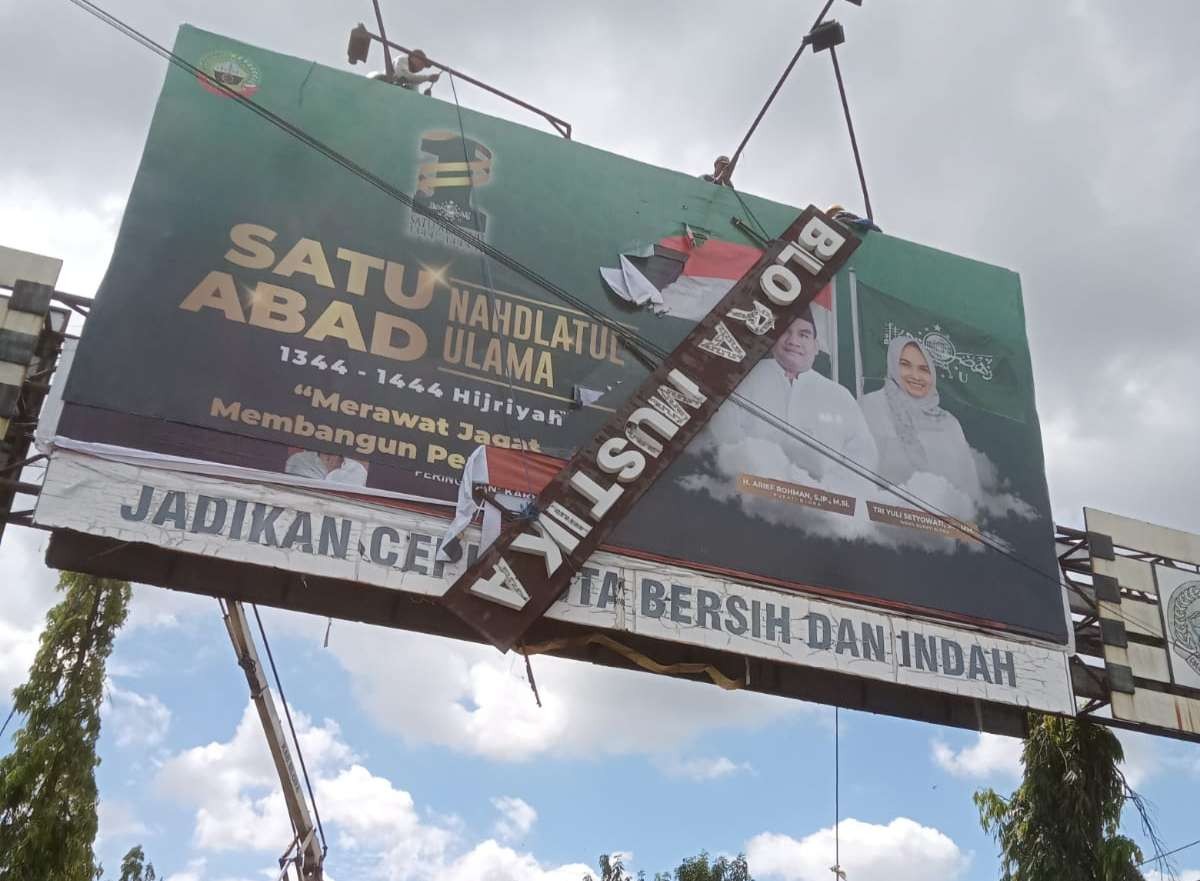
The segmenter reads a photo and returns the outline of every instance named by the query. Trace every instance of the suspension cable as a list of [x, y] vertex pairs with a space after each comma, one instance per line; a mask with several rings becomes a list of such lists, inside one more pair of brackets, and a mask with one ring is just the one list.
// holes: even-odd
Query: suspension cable
[[327, 853], [327, 845], [317, 801], [311, 783], [304, 758], [303, 751], [298, 738], [279, 674], [273, 656], [271, 648], [257, 605], [251, 605], [264, 646], [288, 724], [306, 786], [313, 808], [318, 830], [320, 834], [322, 846], [322, 854]]

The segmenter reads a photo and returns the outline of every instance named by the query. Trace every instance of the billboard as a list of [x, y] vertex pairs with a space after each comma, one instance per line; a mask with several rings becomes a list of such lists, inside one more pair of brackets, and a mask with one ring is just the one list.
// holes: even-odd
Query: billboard
[[1084, 509], [1092, 574], [1099, 652], [1105, 664], [1105, 680], [1113, 719], [1170, 735], [1196, 739], [1200, 734], [1200, 536], [1095, 509]]
[[[184, 27], [176, 52], [412, 197], [412, 206], [373, 186], [185, 71], [169, 70], [109, 269], [96, 299], [67, 384], [56, 443], [62, 455], [100, 457], [157, 475], [200, 474], [261, 497], [163, 495], [154, 479], [110, 480], [103, 468], [86, 480], [64, 464], [50, 468], [40, 519], [55, 527], [255, 562], [404, 590], [408, 533], [387, 520], [419, 512], [432, 536], [451, 519], [465, 465], [482, 444], [491, 468], [483, 482], [508, 493], [533, 496], [628, 401], [662, 353], [673, 350], [802, 212], [797, 209], [578, 144], [387, 85]], [[921, 617], [1060, 646], [1067, 640], [1018, 276], [1009, 271], [872, 231], [800, 318], [790, 324], [713, 418], [616, 526], [604, 549], [637, 566], [794, 596], [793, 607], [819, 602], [868, 605], [895, 621]], [[326, 520], [293, 517], [269, 495], [285, 491], [359, 509]], [[752, 624], [739, 603], [717, 591], [699, 620]], [[86, 490], [97, 504], [51, 506]], [[364, 554], [383, 568], [341, 566]], [[761, 602], [752, 627], [767, 627]], [[200, 545], [168, 533], [176, 525]]]

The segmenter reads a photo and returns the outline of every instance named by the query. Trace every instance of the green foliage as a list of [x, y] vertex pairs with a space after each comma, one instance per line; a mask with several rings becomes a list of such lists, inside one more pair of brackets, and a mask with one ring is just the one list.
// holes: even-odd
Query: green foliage
[[[702, 851], [699, 855], [684, 859], [674, 872], [659, 872], [654, 875], [653, 881], [753, 881], [744, 855], [740, 854], [732, 860], [722, 856], [711, 862], [707, 851]], [[632, 877], [626, 872], [619, 858], [613, 859], [606, 854], [599, 857], [600, 876], [598, 881], [634, 881]], [[597, 881], [590, 874], [583, 877], [583, 881]], [[639, 873], [637, 881], [645, 881], [645, 873]]]
[[129, 850], [122, 859], [120, 875], [118, 881], [156, 881], [157, 876], [152, 863], [146, 863], [142, 847], [138, 845]]
[[[600, 873], [598, 881], [633, 881], [632, 878], [625, 870], [619, 856], [611, 857], [607, 854], [601, 854], [598, 862]], [[584, 876], [583, 881], [597, 881], [589, 874]]]
[[13, 691], [15, 711], [26, 720], [13, 736], [14, 750], [0, 760], [0, 879], [38, 879], [42, 881], [92, 881], [100, 873], [91, 848], [97, 831], [96, 744], [99, 734], [106, 661], [112, 650], [115, 634], [125, 619], [130, 593], [128, 583], [63, 572], [58, 587], [64, 598], [48, 612], [38, 651], [26, 682]]
[[1127, 790], [1119, 765], [1123, 758], [1122, 746], [1111, 731], [1094, 723], [1048, 716], [1030, 716], [1030, 732], [1023, 749], [1024, 780], [1008, 799], [989, 789], [976, 792], [974, 798], [984, 830], [992, 834], [1001, 848], [1002, 881], [1140, 881], [1143, 877], [1136, 867], [1143, 857], [1135, 842], [1117, 833]]
[[702, 852], [698, 856], [686, 859], [676, 869], [674, 875], [675, 881], [753, 881], [744, 855], [740, 854], [732, 860], [722, 856], [711, 862], [707, 852]]

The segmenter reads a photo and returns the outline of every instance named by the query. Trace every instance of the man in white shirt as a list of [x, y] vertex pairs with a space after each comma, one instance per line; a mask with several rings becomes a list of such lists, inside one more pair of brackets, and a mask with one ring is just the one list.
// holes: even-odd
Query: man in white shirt
[[415, 49], [405, 58], [398, 59], [395, 64], [393, 76], [389, 77], [386, 73], [375, 73], [370, 75], [371, 79], [386, 81], [409, 90], [417, 90], [420, 84], [437, 82], [441, 73], [423, 74], [419, 72], [430, 67], [427, 57], [421, 49]]
[[[796, 434], [810, 436], [858, 465], [874, 471], [877, 465], [877, 448], [860, 409], [848, 390], [812, 369], [819, 347], [811, 311], [807, 309], [778, 339], [769, 356], [759, 361], [736, 389], [736, 393], [794, 428]], [[708, 426], [712, 439], [721, 444], [738, 443], [748, 438], [767, 440], [779, 446], [793, 465], [819, 481], [847, 471], [825, 452], [815, 448], [733, 400], [728, 400], [716, 413]]]

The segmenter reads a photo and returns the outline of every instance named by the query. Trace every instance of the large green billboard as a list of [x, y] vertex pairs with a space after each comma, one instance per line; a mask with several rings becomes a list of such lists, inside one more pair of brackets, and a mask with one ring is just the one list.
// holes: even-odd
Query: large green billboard
[[[797, 214], [799, 210], [471, 111], [456, 104], [184, 27], [176, 53], [387, 184], [375, 186], [186, 70], [173, 66], [167, 75], [113, 256], [71, 370], [60, 433], [68, 438], [322, 482], [331, 492], [454, 499], [466, 459], [481, 444], [510, 458], [506, 489], [536, 491], [547, 470], [582, 445], [648, 373], [646, 352], [671, 350]], [[762, 363], [619, 527], [611, 544], [631, 554], [794, 589], [843, 597], [1066, 641], [1018, 276], [1009, 271], [869, 231], [848, 265]]]

